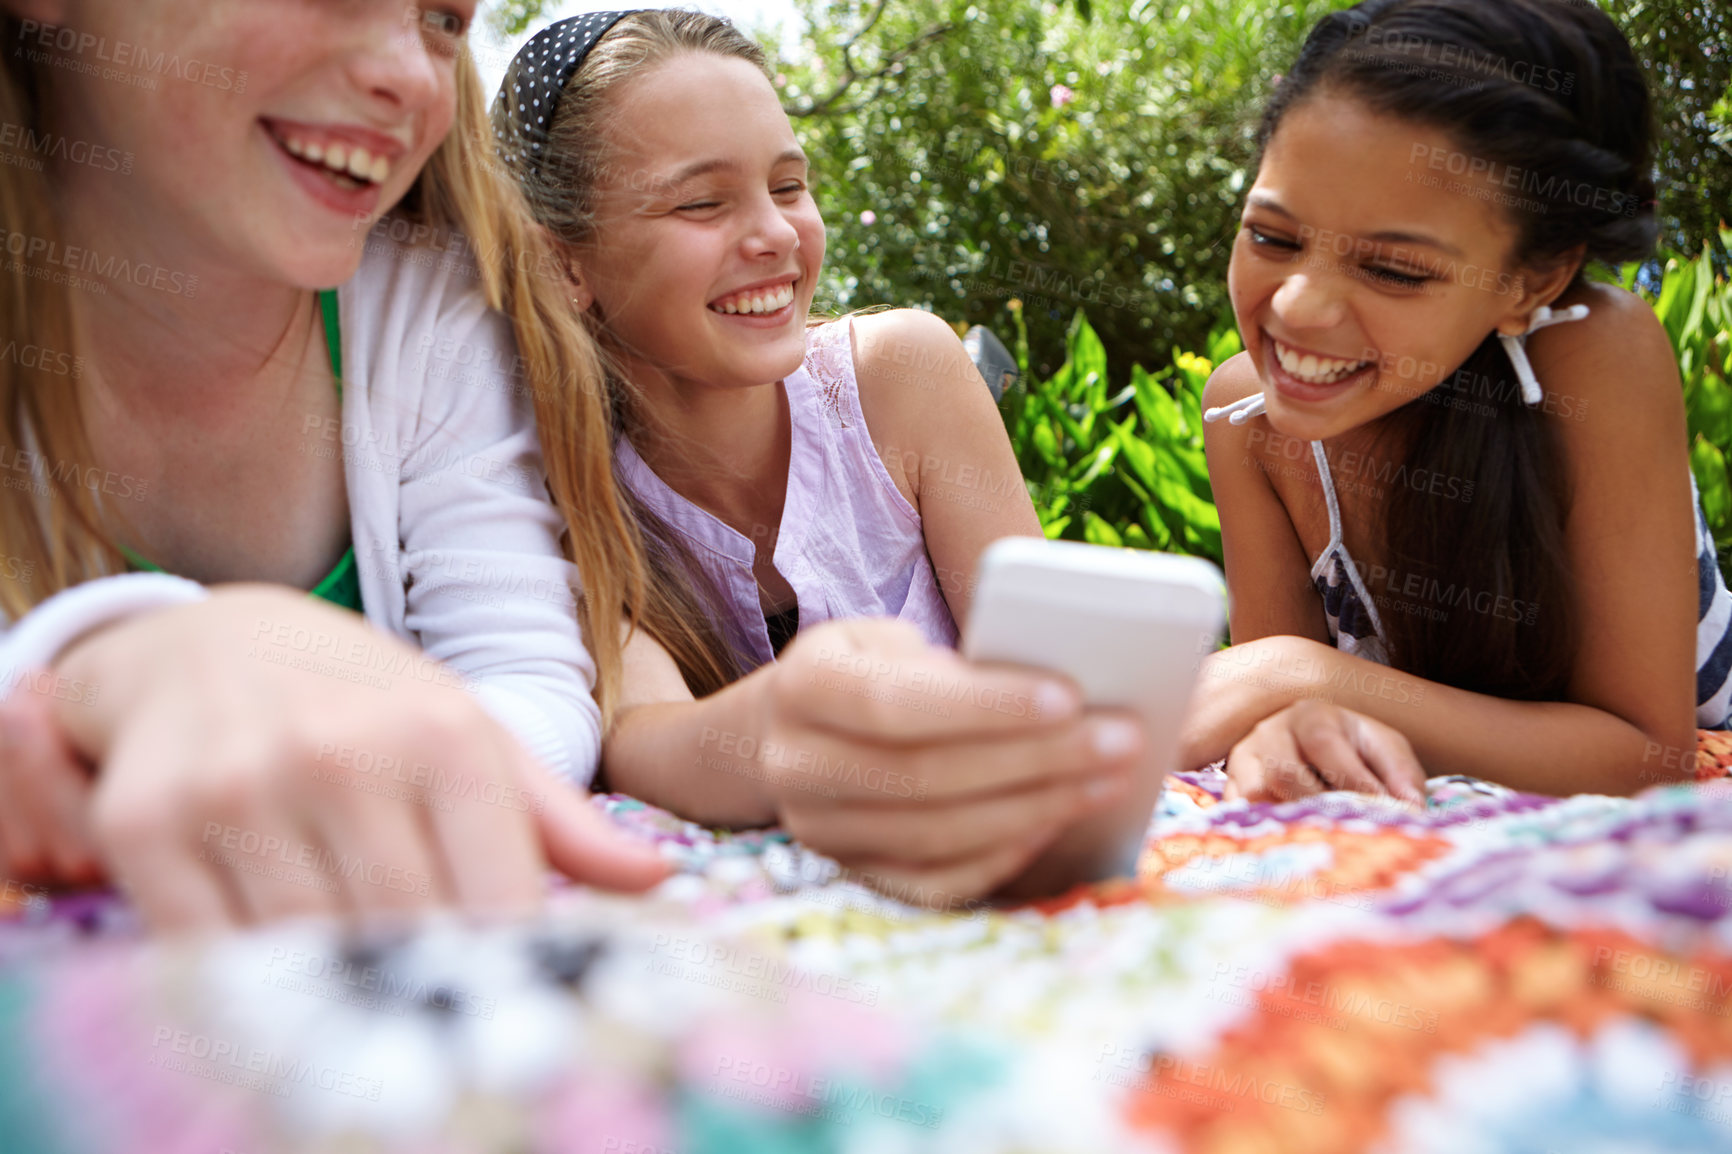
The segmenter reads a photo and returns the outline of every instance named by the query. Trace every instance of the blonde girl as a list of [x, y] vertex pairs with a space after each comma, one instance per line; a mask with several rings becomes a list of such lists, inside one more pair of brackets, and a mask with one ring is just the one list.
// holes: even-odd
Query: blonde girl
[[700, 13], [671, 10], [577, 16], [546, 29], [517, 56], [495, 111], [505, 153], [567, 261], [570, 307], [609, 356], [621, 497], [658, 575], [632, 613], [623, 685], [602, 758], [607, 783], [698, 820], [739, 825], [773, 822], [906, 896], [917, 886], [932, 903], [971, 897], [1013, 876], [1076, 817], [1123, 794], [1143, 736], [1129, 718], [1083, 715], [1072, 687], [1028, 671], [973, 667], [951, 649], [967, 616], [975, 559], [993, 538], [1040, 532], [999, 416], [955, 335], [937, 318], [907, 309], [807, 325], [825, 243], [807, 162], [766, 74], [764, 54], [726, 22]]
[[[581, 582], [604, 604], [632, 555], [604, 490], [598, 516], [571, 502], [565, 524], [546, 497], [549, 474], [568, 496], [585, 469], [540, 458], [529, 399], [571, 389], [556, 407], [566, 454], [605, 461], [600, 400], [575, 389], [570, 355], [545, 341], [516, 354], [500, 306], [527, 317], [563, 299], [513, 187], [495, 175], [480, 90], [463, 37], [475, 0], [413, 6], [398, 0], [4, 0], [0, 108], [14, 152], [0, 173], [4, 347], [37, 350], [0, 361], [0, 446], [11, 482], [0, 494], [0, 528], [8, 561], [0, 673], [23, 686], [0, 717], [0, 852], [10, 876], [89, 877], [106, 870], [159, 926], [180, 928], [300, 913], [398, 910], [444, 901], [501, 912], [535, 903], [545, 860], [602, 883], [637, 888], [662, 875], [654, 856], [622, 844], [548, 774], [587, 780], [600, 747], [593, 663], [579, 636], [572, 591]], [[619, 668], [618, 641], [601, 631], [595, 648], [604, 677]]]

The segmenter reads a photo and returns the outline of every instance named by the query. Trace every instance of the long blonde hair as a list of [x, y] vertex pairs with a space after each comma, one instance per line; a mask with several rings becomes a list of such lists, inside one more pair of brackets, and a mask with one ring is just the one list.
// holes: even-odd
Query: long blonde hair
[[[741, 58], [766, 71], [767, 59], [761, 48], [726, 21], [697, 11], [654, 9], [627, 14], [600, 38], [565, 85], [548, 132], [548, 146], [537, 155], [537, 170], [518, 172], [520, 187], [535, 217], [561, 246], [575, 246], [593, 238], [595, 231], [594, 195], [609, 173], [604, 130], [619, 86], [680, 54], [698, 52]], [[668, 650], [694, 694], [702, 697], [740, 676], [742, 659], [724, 637], [720, 594], [676, 534], [624, 485], [612, 490], [633, 525], [632, 537], [652, 579], [629, 606], [630, 617]], [[638, 396], [630, 381], [604, 358], [601, 383], [607, 394], [611, 437], [637, 433]], [[502, 130], [517, 115], [512, 101], [519, 90], [534, 87], [517, 83], [518, 60], [507, 74], [493, 115]], [[586, 312], [580, 321], [598, 352], [601, 330], [597, 317]], [[562, 302], [565, 316], [580, 319], [568, 302]], [[544, 444], [554, 426], [544, 424]]]
[[[645, 602], [649, 569], [636, 527], [615, 486], [611, 468], [612, 422], [603, 366], [594, 342], [573, 313], [563, 284], [546, 273], [559, 265], [551, 241], [535, 220], [515, 180], [497, 164], [484, 91], [467, 45], [457, 50], [455, 123], [394, 213], [439, 234], [461, 233], [477, 255], [482, 288], [489, 306], [511, 317], [530, 385], [552, 493], [569, 527], [566, 548], [583, 582], [579, 611], [598, 672], [597, 696], [608, 719], [623, 668], [620, 618]], [[26, 488], [0, 487], [0, 540], [9, 555], [4, 564], [30, 578], [0, 582], [0, 609], [14, 620], [56, 591], [125, 567], [114, 532], [116, 513], [100, 506], [82, 468], [57, 463], [92, 461], [76, 391], [66, 379], [78, 371], [70, 285], [31, 278], [25, 260], [5, 261], [0, 318], [0, 476], [27, 476], [13, 470], [33, 431], [45, 476]], [[0, 164], [0, 223], [9, 234], [58, 242], [50, 181], [41, 167]], [[0, 121], [42, 132], [39, 76], [17, 53], [0, 59]], [[0, 28], [8, 43], [18, 43], [19, 21], [3, 15]], [[55, 355], [22, 357], [14, 350], [27, 343]]]
[[[76, 358], [71, 286], [55, 278], [32, 278], [28, 256], [12, 249], [60, 244], [46, 166], [26, 154], [0, 166], [0, 228], [4, 228], [6, 252], [0, 278], [0, 458], [7, 483], [0, 491], [0, 536], [10, 579], [0, 583], [0, 610], [14, 620], [54, 592], [118, 567], [121, 556], [104, 530], [96, 494], [82, 483], [86, 471], [78, 463], [92, 460], [76, 388], [70, 386], [82, 363]], [[41, 135], [38, 79], [19, 52], [0, 59], [0, 123], [22, 126], [26, 140]], [[21, 45], [19, 20], [0, 15], [0, 33], [6, 43]], [[25, 430], [35, 431], [34, 445]]]
[[402, 207], [428, 225], [462, 227], [475, 251], [488, 305], [510, 317], [530, 388], [549, 489], [567, 525], [566, 549], [583, 582], [578, 611], [598, 673], [596, 691], [605, 727], [610, 724], [623, 670], [621, 619], [639, 620], [653, 594], [652, 570], [634, 520], [612, 470], [613, 421], [605, 366], [600, 350], [573, 310], [557, 248], [535, 217], [518, 183], [498, 159], [485, 95], [466, 47], [459, 66], [457, 117], [451, 132]]

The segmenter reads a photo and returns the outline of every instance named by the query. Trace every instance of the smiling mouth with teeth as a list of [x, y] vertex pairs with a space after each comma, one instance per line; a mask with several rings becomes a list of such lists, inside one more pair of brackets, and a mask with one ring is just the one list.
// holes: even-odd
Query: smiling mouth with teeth
[[728, 295], [710, 303], [707, 308], [729, 315], [762, 315], [773, 314], [793, 303], [795, 282], [789, 282], [782, 285]]
[[1367, 360], [1353, 361], [1318, 356], [1310, 353], [1302, 353], [1271, 337], [1273, 349], [1282, 369], [1295, 378], [1305, 383], [1315, 385], [1328, 385], [1338, 383], [1370, 366], [1374, 362]]
[[321, 170], [342, 188], [355, 189], [382, 184], [391, 174], [391, 162], [386, 156], [374, 156], [364, 147], [336, 142], [326, 144], [282, 131], [272, 131], [273, 138], [294, 157]]

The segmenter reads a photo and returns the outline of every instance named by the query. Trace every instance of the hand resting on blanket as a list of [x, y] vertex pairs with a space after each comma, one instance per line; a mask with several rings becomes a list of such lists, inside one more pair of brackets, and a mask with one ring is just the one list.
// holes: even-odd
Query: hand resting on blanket
[[[11, 700], [0, 714], [5, 740], [0, 762], [0, 863], [18, 880], [86, 882], [105, 870], [159, 930], [204, 928], [300, 915], [401, 913], [444, 904], [493, 915], [527, 913], [539, 905], [548, 863], [582, 881], [622, 890], [642, 890], [667, 874], [655, 851], [631, 842], [542, 766], [453, 679], [416, 676], [430, 661], [360, 619], [293, 592], [265, 586], [230, 586], [198, 604], [144, 614], [86, 636], [59, 659], [56, 672], [100, 689], [93, 701]], [[259, 616], [330, 635], [337, 649], [357, 645], [403, 652], [383, 692], [251, 653]], [[331, 755], [343, 748], [362, 752], [367, 765], [408, 767], [404, 774], [371, 773], [359, 760]], [[414, 788], [436, 768], [445, 787]], [[397, 779], [409, 788], [378, 788]]]

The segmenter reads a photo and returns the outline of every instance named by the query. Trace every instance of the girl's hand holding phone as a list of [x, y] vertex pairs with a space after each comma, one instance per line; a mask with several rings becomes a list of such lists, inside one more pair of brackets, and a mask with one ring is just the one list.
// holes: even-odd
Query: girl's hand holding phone
[[949, 905], [988, 893], [1019, 873], [1081, 815], [1107, 807], [1130, 791], [1130, 774], [1147, 740], [1132, 712], [1084, 711], [1075, 687], [1038, 671], [972, 664], [951, 650], [927, 643], [914, 628], [888, 619], [831, 621], [802, 632], [762, 674], [758, 747], [731, 751], [758, 780], [781, 825], [801, 842], [840, 861], [879, 889], [923, 894], [922, 904]]
[[455, 673], [363, 620], [294, 592], [265, 586], [228, 586], [203, 603], [144, 614], [88, 635], [63, 654], [56, 671], [97, 688], [93, 702], [56, 702], [57, 720], [73, 751], [99, 766], [89, 817], [109, 872], [158, 929], [206, 928], [294, 915], [400, 913], [444, 903], [491, 914], [528, 914], [541, 900], [547, 862], [583, 881], [623, 890], [641, 890], [665, 877], [666, 867], [654, 850], [633, 843], [549, 773], [461, 687]]
[[1408, 740], [1398, 730], [1357, 712], [1316, 700], [1304, 700], [1286, 707], [1262, 720], [1234, 746], [1227, 758], [1225, 800], [1290, 801], [1328, 790], [1348, 790], [1392, 797], [1416, 804], [1424, 804], [1426, 775]]

